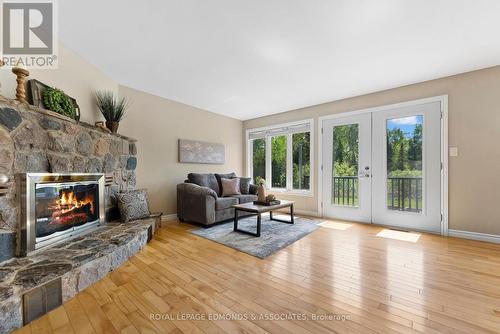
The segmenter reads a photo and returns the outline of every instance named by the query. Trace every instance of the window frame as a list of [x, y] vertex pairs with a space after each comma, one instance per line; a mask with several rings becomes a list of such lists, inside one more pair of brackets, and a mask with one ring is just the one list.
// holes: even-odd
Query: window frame
[[[280, 124], [258, 128], [247, 129], [245, 138], [246, 140], [246, 174], [253, 179], [253, 139], [250, 139], [250, 134], [256, 132], [269, 131], [269, 134], [265, 134], [266, 146], [265, 158], [266, 166], [265, 171], [266, 189], [274, 193], [278, 193], [310, 197], [314, 196], [314, 140], [314, 119], [307, 119], [299, 121]], [[275, 188], [271, 187], [272, 167], [271, 148], [272, 150], [271, 138], [280, 134], [273, 134], [271, 130], [277, 130], [283, 128], [295, 126], [308, 125], [310, 131], [299, 131], [286, 133], [287, 139], [286, 177], [286, 188]], [[306, 133], [310, 132], [310, 150], [309, 154], [310, 168], [310, 184], [308, 190], [293, 189], [293, 134], [300, 133]]]

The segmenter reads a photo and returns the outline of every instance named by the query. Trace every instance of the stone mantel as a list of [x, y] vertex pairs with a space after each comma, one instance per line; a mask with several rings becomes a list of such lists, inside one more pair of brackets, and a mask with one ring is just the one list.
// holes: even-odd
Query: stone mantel
[[4, 104], [11, 107], [15, 109], [19, 109], [20, 111], [33, 112], [45, 115], [50, 118], [53, 118], [60, 121], [73, 123], [92, 130], [98, 131], [104, 134], [115, 136], [130, 142], [136, 142], [137, 140], [133, 138], [116, 133], [116, 134], [111, 133], [93, 125], [92, 124], [80, 121], [77, 121], [73, 119], [49, 110], [25, 103], [20, 103], [19, 101], [7, 98], [0, 94], [0, 104]]
[[134, 188], [136, 183], [135, 172], [137, 164], [135, 139], [118, 134], [113, 134], [87, 123], [77, 121], [47, 110], [6, 98], [0, 95], [0, 174], [6, 174], [10, 180], [8, 192], [0, 196], [0, 263], [14, 256], [15, 244], [15, 233], [18, 229], [17, 222], [18, 213], [16, 195], [17, 188], [14, 179], [15, 173], [40, 172], [69, 173], [73, 172], [104, 173], [112, 180], [107, 186], [105, 191], [106, 211], [111, 213], [115, 207], [113, 194], [118, 191]]

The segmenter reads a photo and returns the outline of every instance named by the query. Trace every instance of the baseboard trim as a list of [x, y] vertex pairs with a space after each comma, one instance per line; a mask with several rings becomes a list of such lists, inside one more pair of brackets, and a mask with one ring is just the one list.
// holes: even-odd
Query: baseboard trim
[[487, 234], [483, 233], [474, 232], [458, 230], [454, 230], [450, 229], [449, 231], [448, 229], [448, 236], [475, 240], [496, 243], [500, 244], [500, 235]]
[[177, 214], [163, 214], [161, 217], [161, 222], [167, 222], [177, 220]]

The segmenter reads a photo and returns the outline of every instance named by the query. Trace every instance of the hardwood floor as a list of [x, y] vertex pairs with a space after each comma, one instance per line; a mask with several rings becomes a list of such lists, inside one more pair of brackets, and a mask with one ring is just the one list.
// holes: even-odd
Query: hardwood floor
[[[57, 309], [21, 329], [16, 333], [295, 333], [412, 333], [500, 333], [500, 245], [422, 234], [416, 243], [376, 236], [384, 228], [366, 225], [329, 222], [322, 228], [264, 260], [256, 258], [188, 233], [189, 225], [175, 223], [158, 231], [153, 241], [122, 266]], [[301, 318], [331, 314], [346, 315], [345, 321], [324, 319], [305, 321]], [[235, 320], [200, 321], [194, 320], [215, 315], [234, 316]], [[162, 315], [163, 319], [155, 320], [150, 317]], [[287, 321], [275, 318], [287, 316]]]

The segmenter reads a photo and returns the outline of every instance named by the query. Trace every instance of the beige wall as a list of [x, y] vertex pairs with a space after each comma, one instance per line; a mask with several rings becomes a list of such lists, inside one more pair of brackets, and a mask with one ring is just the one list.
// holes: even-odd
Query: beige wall
[[[27, 79], [36, 79], [46, 84], [60, 89], [70, 96], [76, 99], [81, 110], [81, 120], [92, 124], [98, 120], [104, 120], [95, 106], [93, 91], [100, 89], [110, 90], [116, 93], [118, 92], [118, 84], [109, 78], [99, 70], [75, 53], [67, 48], [61, 43], [59, 43], [59, 65], [57, 70], [30, 70], [30, 77]], [[2, 68], [0, 71], [0, 82], [2, 95], [11, 98], [15, 98], [15, 91], [16, 83], [15, 76], [10, 69]]]
[[[500, 137], [500, 66], [380, 92], [319, 105], [247, 121], [242, 125], [246, 129], [310, 118], [315, 119], [315, 130], [318, 126], [318, 117], [328, 115], [446, 94], [449, 94], [449, 146], [457, 146], [459, 150], [459, 157], [449, 157], [449, 228], [453, 229], [500, 235], [500, 219], [497, 209], [500, 198], [500, 150], [497, 145]], [[290, 197], [297, 202], [297, 210], [317, 212], [319, 194], [315, 193], [313, 198]], [[314, 176], [314, 189], [317, 190], [317, 172]], [[318, 138], [316, 134], [314, 141], [318, 148]], [[318, 156], [317, 149], [314, 154], [317, 162]], [[246, 151], [246, 144], [242, 147]]]
[[[445, 94], [449, 94], [449, 145], [459, 147], [459, 157], [449, 157], [449, 223], [450, 229], [496, 234], [500, 234], [500, 220], [495, 209], [500, 195], [500, 150], [496, 147], [500, 133], [500, 66], [496, 67], [324, 104], [243, 122], [120, 86], [81, 57], [60, 44], [59, 49], [59, 70], [32, 70], [30, 77], [59, 88], [77, 99], [82, 111], [82, 120], [91, 123], [102, 119], [94, 104], [93, 90], [106, 89], [130, 98], [134, 105], [121, 125], [120, 132], [138, 139], [138, 186], [148, 188], [151, 195], [152, 210], [176, 213], [175, 184], [183, 181], [187, 172], [225, 172], [234, 171], [240, 174], [246, 165], [245, 156], [244, 129], [252, 128], [310, 118], [314, 118], [316, 130], [318, 125], [318, 117], [333, 114]], [[222, 166], [177, 164], [177, 142], [179, 138], [194, 139], [224, 143], [226, 147], [226, 164]], [[297, 209], [313, 213], [317, 211], [318, 200], [317, 187], [317, 176], [315, 172], [314, 177], [314, 197], [289, 197], [297, 201]], [[0, 72], [1, 93], [8, 97], [15, 97], [15, 76], [4, 67]], [[315, 136], [315, 149], [319, 145]], [[315, 161], [319, 153], [315, 150]]]
[[[121, 86], [77, 54], [59, 42], [59, 67], [55, 70], [30, 70], [30, 78], [39, 80], [47, 84], [61, 89], [78, 101], [82, 114], [81, 120], [92, 124], [98, 120], [103, 120], [102, 116], [95, 106], [94, 91], [100, 89], [109, 90], [131, 99], [132, 104], [126, 118], [121, 122], [119, 132], [138, 139], [138, 164], [137, 175], [138, 187], [148, 188], [152, 210], [171, 214], [176, 213], [176, 183], [183, 182], [188, 172], [235, 172], [240, 175], [242, 171], [242, 122], [179, 103]], [[226, 165], [178, 164], [177, 142], [178, 138], [193, 139], [224, 143], [226, 148]], [[2, 68], [0, 72], [1, 95], [15, 99], [15, 77], [10, 69]]]
[[[119, 86], [119, 94], [131, 100], [132, 105], [125, 119], [121, 122], [119, 132], [137, 139], [138, 157], [137, 177], [138, 187], [148, 189], [151, 211], [161, 211], [167, 214], [176, 214], [176, 185], [183, 182], [189, 172], [229, 172], [233, 171], [240, 175], [242, 171], [242, 121], [222, 116], [122, 86]], [[192, 164], [182, 164], [178, 162], [178, 139], [189, 139], [221, 143], [225, 145], [226, 164], [222, 165]]]

